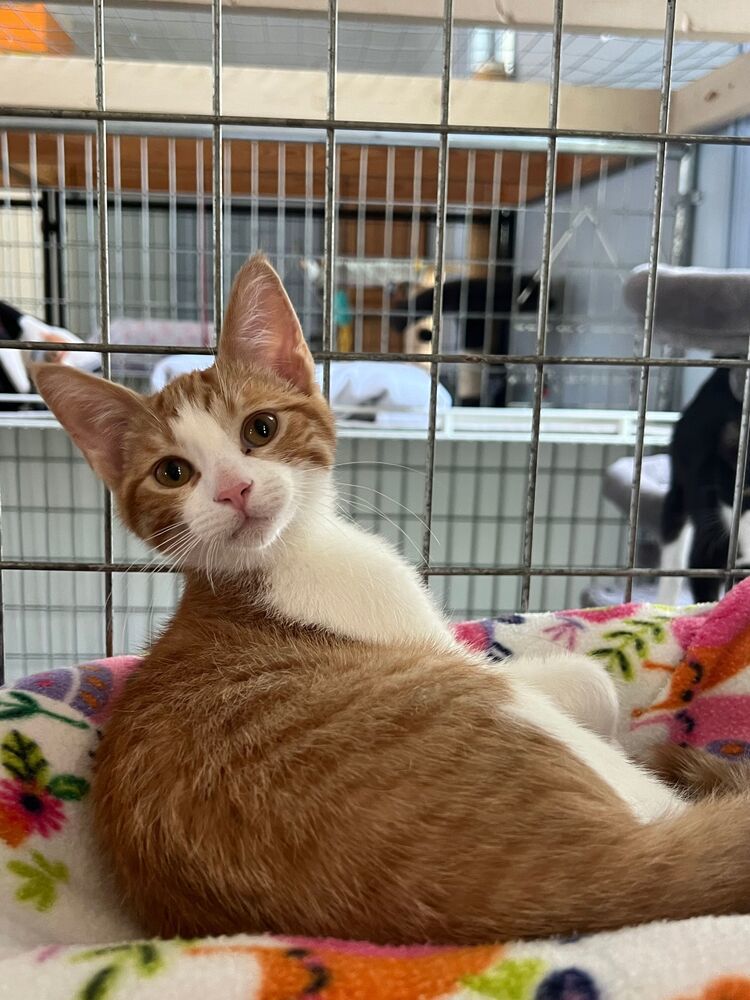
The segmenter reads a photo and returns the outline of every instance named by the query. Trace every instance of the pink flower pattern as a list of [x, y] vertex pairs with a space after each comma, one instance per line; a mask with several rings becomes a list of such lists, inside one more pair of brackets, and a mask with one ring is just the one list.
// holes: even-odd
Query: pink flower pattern
[[47, 760], [37, 742], [17, 729], [13, 729], [6, 733], [0, 744], [0, 764], [10, 777], [0, 778], [0, 839], [14, 849], [34, 834], [47, 838], [62, 829], [67, 819], [65, 803], [80, 802], [89, 791], [89, 783], [85, 778], [71, 773], [53, 773]]
[[46, 790], [33, 783], [22, 781], [18, 779], [0, 779], [0, 811], [10, 818], [11, 823], [27, 830], [28, 834], [37, 833], [46, 838], [61, 829], [66, 819], [62, 802]]
[[576, 618], [561, 614], [557, 616], [558, 622], [545, 628], [542, 633], [554, 642], [564, 645], [567, 650], [572, 651], [576, 650], [579, 634], [585, 627], [584, 623]]

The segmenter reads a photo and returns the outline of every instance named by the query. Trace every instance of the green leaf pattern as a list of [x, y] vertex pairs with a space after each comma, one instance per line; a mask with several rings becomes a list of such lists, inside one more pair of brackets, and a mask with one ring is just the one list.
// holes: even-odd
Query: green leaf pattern
[[104, 998], [111, 995], [111, 991], [120, 975], [121, 969], [119, 966], [111, 965], [102, 968], [90, 978], [79, 993], [80, 1000], [104, 1000]]
[[0, 701], [0, 721], [14, 720], [36, 716], [44, 716], [66, 724], [75, 728], [84, 729], [91, 728], [88, 722], [70, 718], [42, 707], [34, 696], [22, 691], [11, 690], [0, 692], [3, 697]]
[[481, 997], [485, 997], [491, 1000], [531, 1000], [534, 988], [544, 973], [545, 964], [537, 959], [507, 959], [482, 974], [465, 977], [461, 983]]
[[70, 774], [60, 774], [52, 778], [47, 785], [47, 790], [56, 797], [64, 801], [80, 801], [87, 793], [89, 789], [89, 783], [83, 778]]
[[14, 777], [22, 781], [32, 783], [44, 788], [47, 783], [49, 772], [49, 766], [37, 743], [17, 730], [11, 730], [5, 737], [0, 745], [0, 761], [5, 769]]
[[89, 791], [89, 782], [84, 778], [67, 773], [56, 775], [50, 778], [50, 767], [37, 742], [14, 729], [7, 734], [0, 745], [0, 763], [12, 777], [24, 783], [46, 791], [62, 801], [80, 801]]
[[85, 962], [102, 959], [106, 959], [106, 964], [93, 973], [77, 994], [76, 1000], [107, 1000], [114, 996], [113, 990], [128, 970], [138, 978], [146, 978], [154, 975], [164, 968], [164, 959], [157, 945], [149, 942], [136, 942], [127, 944], [91, 949], [73, 956], [72, 962]]
[[638, 663], [648, 657], [651, 645], [661, 643], [665, 640], [666, 630], [663, 623], [669, 620], [669, 616], [658, 616], [652, 619], [629, 618], [622, 621], [617, 628], [605, 632], [602, 637], [608, 643], [590, 651], [590, 655], [602, 660], [607, 670], [612, 674], [628, 682], [632, 682], [636, 677]]
[[32, 863], [14, 860], [7, 863], [7, 869], [22, 880], [23, 884], [16, 889], [16, 898], [22, 902], [28, 902], [40, 913], [46, 912], [53, 907], [57, 899], [58, 882], [67, 883], [69, 878], [68, 867], [63, 863], [49, 861], [41, 852], [33, 851], [30, 856]]

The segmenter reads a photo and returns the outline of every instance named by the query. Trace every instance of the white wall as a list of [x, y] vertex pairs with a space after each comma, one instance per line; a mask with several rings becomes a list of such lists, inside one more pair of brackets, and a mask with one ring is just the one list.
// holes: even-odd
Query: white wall
[[39, 209], [14, 204], [19, 197], [18, 190], [13, 193], [13, 206], [10, 210], [11, 192], [0, 190], [0, 260], [0, 298], [12, 305], [43, 317], [44, 300], [43, 259]]

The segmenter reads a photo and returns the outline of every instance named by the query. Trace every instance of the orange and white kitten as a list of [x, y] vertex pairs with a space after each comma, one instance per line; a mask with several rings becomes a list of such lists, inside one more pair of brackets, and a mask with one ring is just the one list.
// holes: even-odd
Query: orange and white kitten
[[261, 256], [248, 261], [235, 280], [215, 367], [183, 376], [148, 398], [108, 382], [58, 366], [36, 367], [35, 382], [48, 404], [115, 496], [123, 520], [139, 537], [185, 565], [186, 586], [178, 611], [127, 686], [99, 746], [93, 796], [97, 835], [113, 864], [127, 905], [150, 934], [187, 936], [261, 931], [367, 939], [378, 942], [467, 942], [609, 928], [648, 920], [750, 910], [750, 800], [737, 796], [689, 804], [625, 757], [611, 741], [616, 706], [610, 683], [593, 663], [564, 656], [495, 668], [457, 644], [414, 571], [390, 547], [337, 516], [333, 483], [334, 419], [315, 383], [313, 364], [295, 313], [275, 273]]

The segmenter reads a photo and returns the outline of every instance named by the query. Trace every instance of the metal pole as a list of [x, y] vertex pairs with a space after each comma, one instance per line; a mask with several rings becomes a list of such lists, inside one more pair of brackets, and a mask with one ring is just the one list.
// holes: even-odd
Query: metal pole
[[[657, 271], [660, 249], [666, 156], [666, 145], [660, 144], [657, 148], [649, 258], [649, 265], [641, 358], [650, 358], [653, 338], [657, 283]], [[635, 567], [645, 430], [650, 369], [648, 365], [641, 365], [637, 408], [638, 418], [633, 468], [633, 484], [628, 521], [627, 566], [631, 568]], [[659, 118], [659, 132], [667, 133], [671, 96], [672, 69], [675, 33], [676, 0], [667, 0]], [[625, 602], [631, 601], [634, 576], [630, 575], [626, 582], [624, 597]]]
[[[537, 362], [535, 366], [532, 426], [532, 436], [530, 446], [527, 497], [526, 501], [522, 561], [527, 572], [523, 578], [520, 600], [521, 610], [526, 611], [529, 605], [531, 577], [528, 571], [532, 561], [539, 451], [539, 440], [542, 402], [544, 387], [544, 363]], [[557, 138], [551, 134], [548, 140], [544, 195], [544, 215], [542, 241], [542, 259], [539, 274], [539, 302], [537, 319], [536, 354], [540, 357], [545, 353], [549, 304], [549, 280], [550, 276], [557, 151]], [[555, 0], [553, 32], [552, 67], [549, 100], [549, 126], [552, 130], [557, 125], [559, 101], [562, 46], [564, 0]]]
[[[445, 234], [447, 207], [447, 200], [449, 136], [448, 127], [450, 112], [451, 74], [453, 27], [453, 0], [444, 0], [443, 15], [443, 51], [441, 81], [440, 122], [446, 129], [441, 133], [438, 154], [438, 165], [435, 258], [435, 281], [433, 298], [432, 337], [433, 352], [439, 355], [442, 335], [442, 307], [445, 261]], [[439, 362], [434, 356], [430, 365], [430, 392], [428, 408], [428, 432], [425, 457], [424, 528], [422, 543], [422, 560], [421, 571], [424, 577], [429, 569], [431, 548], [437, 408], [439, 377]]]
[[[109, 255], [107, 189], [107, 122], [103, 114], [105, 110], [104, 32], [104, 0], [94, 0], [96, 99], [97, 111], [103, 115], [97, 121], [97, 181], [98, 263], [99, 301], [98, 314], [100, 337], [103, 346], [109, 346], [110, 338]], [[113, 582], [112, 571], [107, 571], [104, 577], [104, 601], [105, 647], [107, 657], [113, 655]], [[105, 488], [104, 497], [104, 563], [112, 563], [113, 551], [113, 531], [112, 498], [110, 491]], [[102, 352], [103, 376], [111, 379], [111, 353]]]
[[221, 123], [222, 107], [222, 32], [223, 28], [222, 11], [222, 0], [212, 0], [212, 82], [213, 88], [212, 103], [215, 122], [212, 133], [212, 212], [214, 245], [213, 250], [213, 310], [215, 337], [215, 342], [218, 347], [223, 314], [223, 291], [224, 237], [223, 214], [223, 127]]
[[[324, 257], [325, 279], [324, 290], [322, 344], [324, 351], [331, 352], [333, 343], [334, 301], [335, 296], [334, 277], [334, 264], [336, 249], [336, 128], [330, 123], [326, 129], [325, 168], [325, 204]], [[338, 23], [338, 0], [328, 0], [327, 90], [327, 119], [329, 123], [334, 122], [336, 115]], [[323, 364], [323, 392], [326, 399], [330, 399], [330, 359], [326, 357]]]

